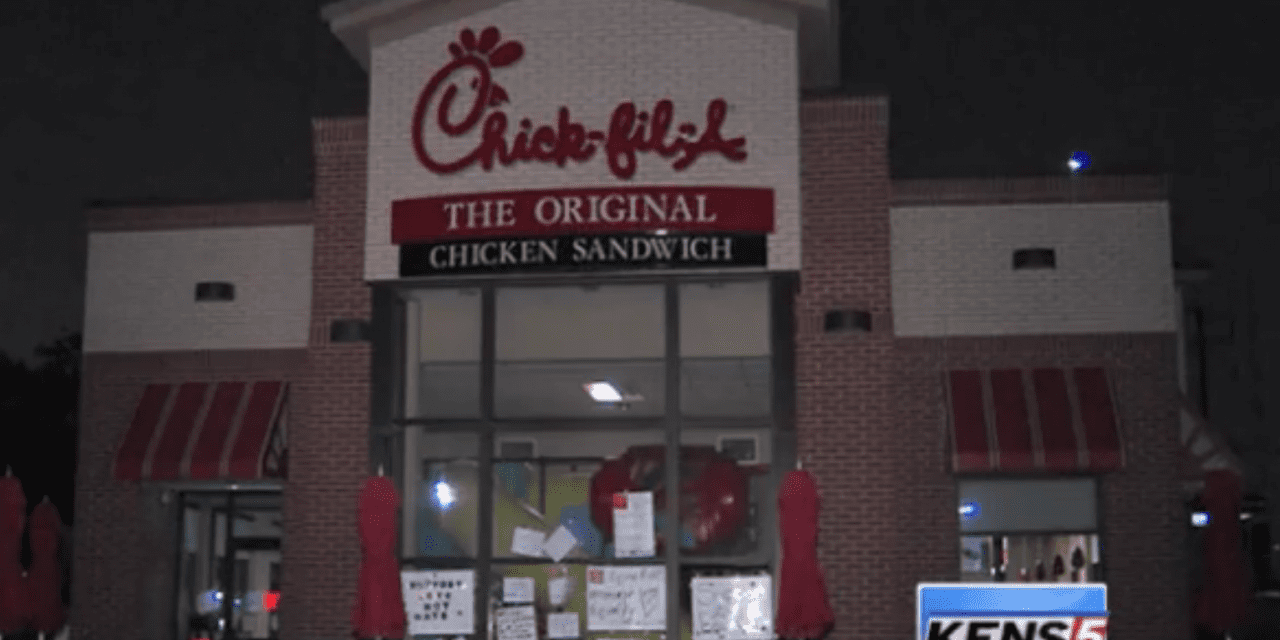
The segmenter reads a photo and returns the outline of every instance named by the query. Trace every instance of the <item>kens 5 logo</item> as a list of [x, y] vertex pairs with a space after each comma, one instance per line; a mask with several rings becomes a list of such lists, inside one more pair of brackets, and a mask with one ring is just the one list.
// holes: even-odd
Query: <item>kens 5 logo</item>
[[927, 640], [1107, 640], [1107, 617], [1064, 616], [1018, 617], [984, 616], [980, 617], [932, 617], [929, 621]]
[[[747, 159], [745, 136], [725, 140], [720, 132], [728, 113], [727, 101], [719, 97], [708, 102], [703, 125], [676, 119], [672, 100], [658, 100], [651, 111], [638, 110], [635, 104], [626, 100], [615, 106], [606, 129], [589, 128], [573, 118], [568, 107], [560, 106], [555, 123], [536, 125], [530, 117], [509, 120], [502, 106], [509, 102], [509, 93], [493, 79], [494, 71], [515, 64], [526, 52], [520, 41], [503, 41], [498, 28], [489, 26], [477, 34], [469, 28], [461, 30], [458, 41], [447, 46], [451, 59], [431, 76], [418, 97], [412, 117], [412, 143], [418, 161], [432, 173], [451, 174], [478, 163], [487, 172], [497, 164], [508, 166], [518, 162], [552, 163], [562, 167], [568, 162], [585, 163], [602, 150], [611, 172], [622, 180], [635, 176], [639, 154], [653, 154], [670, 161], [674, 171], [688, 168], [703, 154], [718, 154], [734, 162]], [[462, 153], [446, 153], [432, 147], [439, 134], [449, 139], [462, 138], [471, 151]]]

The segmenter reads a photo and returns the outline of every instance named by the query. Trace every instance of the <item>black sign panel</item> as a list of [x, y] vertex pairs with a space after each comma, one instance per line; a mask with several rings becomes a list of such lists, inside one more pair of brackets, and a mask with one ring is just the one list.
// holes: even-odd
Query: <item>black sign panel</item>
[[405, 277], [456, 274], [605, 270], [614, 269], [734, 267], [767, 265], [767, 244], [765, 235], [708, 234], [686, 235], [629, 234], [474, 240], [402, 245], [400, 249], [400, 274]]

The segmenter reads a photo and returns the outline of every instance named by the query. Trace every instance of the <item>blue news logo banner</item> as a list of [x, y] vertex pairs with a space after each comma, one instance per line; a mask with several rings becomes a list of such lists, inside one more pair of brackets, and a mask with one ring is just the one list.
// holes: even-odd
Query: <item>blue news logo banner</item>
[[1105, 640], [1107, 619], [1106, 585], [1101, 583], [1042, 584], [936, 583], [920, 583], [917, 590], [918, 616], [916, 637], [920, 640], [1000, 640], [1012, 637], [1023, 640]]

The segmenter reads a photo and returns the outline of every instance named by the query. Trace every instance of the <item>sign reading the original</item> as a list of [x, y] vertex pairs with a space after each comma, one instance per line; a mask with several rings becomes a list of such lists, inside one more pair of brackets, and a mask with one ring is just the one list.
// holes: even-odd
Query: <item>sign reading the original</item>
[[403, 245], [401, 249], [400, 273], [402, 277], [452, 274], [650, 268], [688, 268], [764, 266], [767, 256], [765, 235], [706, 234], [690, 235], [637, 235], [567, 236], [551, 238], [507, 238]]
[[656, 186], [650, 187], [537, 190], [452, 195], [396, 201], [392, 206], [392, 241], [397, 244], [457, 238], [528, 236], [555, 236], [567, 234], [601, 234], [653, 230], [700, 232], [771, 233], [774, 229], [774, 195], [772, 189], [737, 187], [689, 187]]

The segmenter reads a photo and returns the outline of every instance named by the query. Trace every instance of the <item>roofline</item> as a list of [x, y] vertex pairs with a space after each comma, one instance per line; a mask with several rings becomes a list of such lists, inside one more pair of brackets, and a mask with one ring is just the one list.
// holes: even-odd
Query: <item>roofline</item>
[[[391, 23], [432, 5], [447, 7], [455, 3], [450, 0], [339, 0], [320, 7], [320, 15], [329, 25], [331, 30], [356, 60], [367, 72], [370, 68], [370, 31], [383, 25]], [[736, 0], [740, 2], [750, 2], [784, 8], [797, 12], [834, 12], [833, 7], [838, 7], [838, 0]], [[498, 4], [509, 0], [484, 0], [485, 4]], [[699, 2], [702, 0], [677, 0], [685, 2]], [[473, 4], [481, 0], [467, 0]], [[832, 17], [838, 14], [828, 13]]]
[[1168, 177], [1163, 175], [1081, 175], [1071, 176], [1048, 175], [1036, 177], [1014, 178], [899, 179], [892, 180], [892, 207], [956, 205], [984, 205], [1040, 203], [1115, 202], [1168, 202]]

